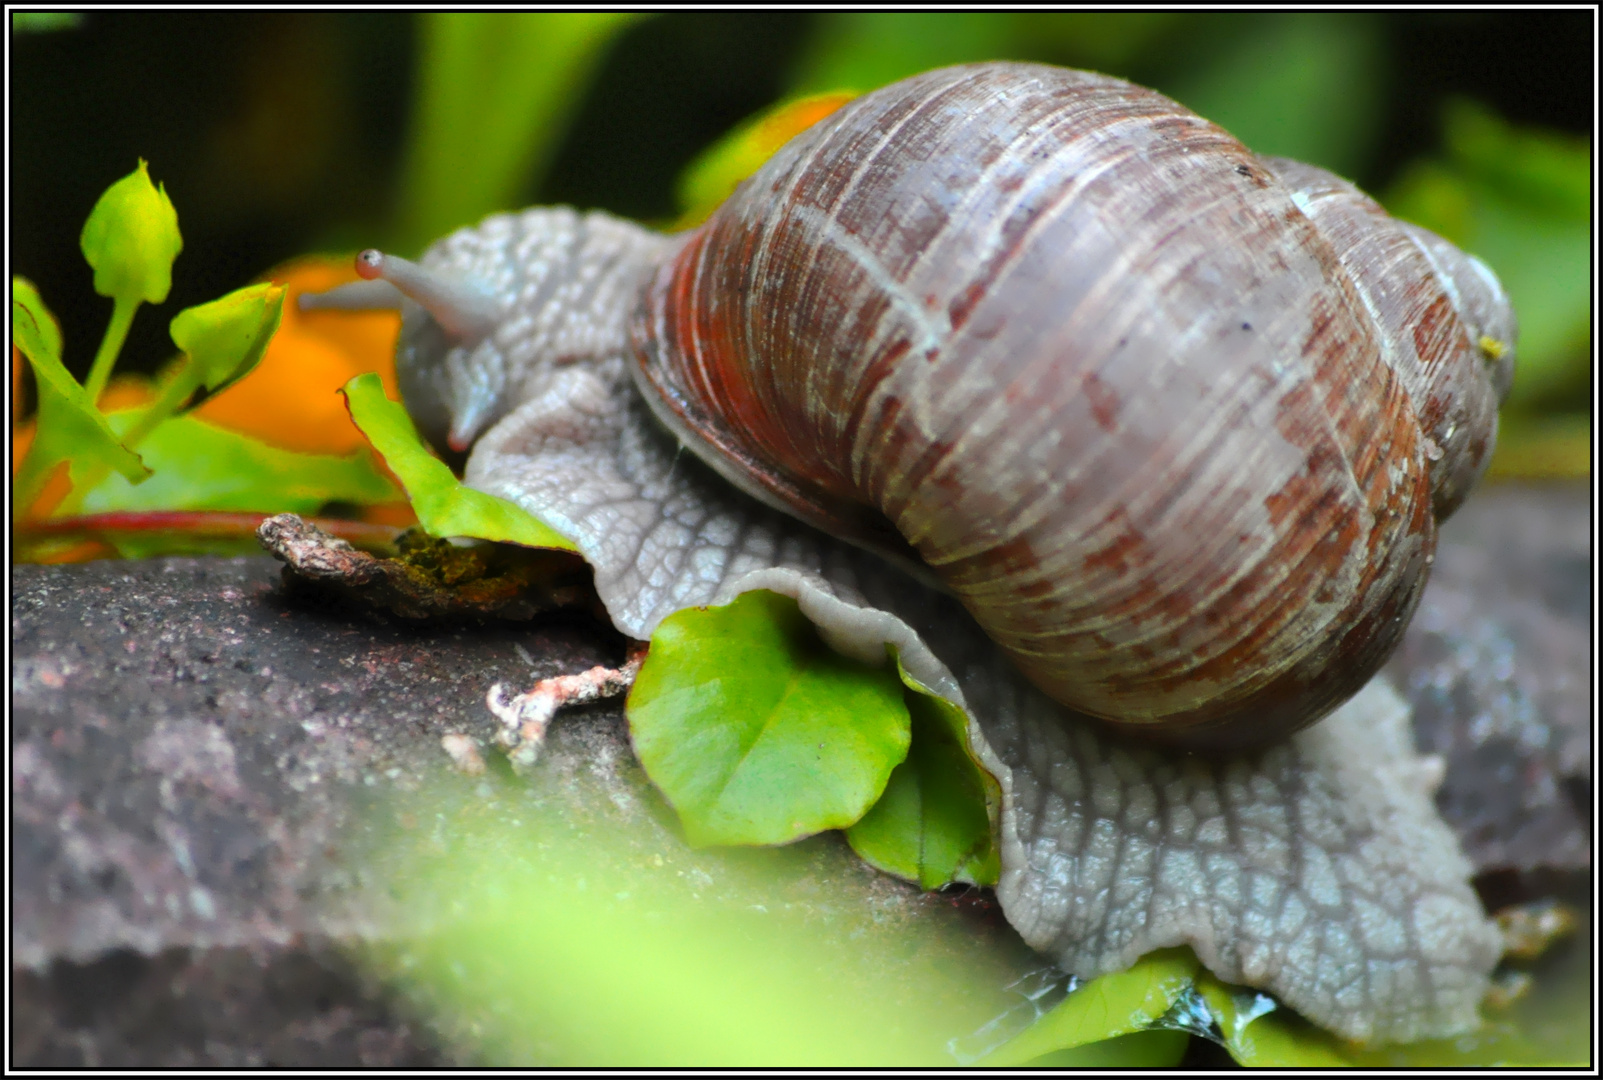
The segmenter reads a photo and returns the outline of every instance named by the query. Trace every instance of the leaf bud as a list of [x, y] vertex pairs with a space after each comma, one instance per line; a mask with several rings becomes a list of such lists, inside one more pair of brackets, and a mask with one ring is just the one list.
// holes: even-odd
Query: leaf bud
[[152, 185], [145, 160], [141, 158], [135, 171], [109, 187], [95, 205], [82, 231], [80, 242], [84, 256], [94, 271], [94, 289], [101, 295], [118, 299], [162, 303], [170, 292], [172, 264], [183, 247], [175, 210], [163, 186]]

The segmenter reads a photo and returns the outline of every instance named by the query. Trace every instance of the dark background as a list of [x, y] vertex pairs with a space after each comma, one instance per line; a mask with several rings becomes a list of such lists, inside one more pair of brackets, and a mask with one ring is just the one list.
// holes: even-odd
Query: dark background
[[[178, 207], [185, 242], [164, 313], [213, 298], [288, 258], [311, 251], [353, 249], [372, 239], [389, 212], [412, 99], [416, 24], [405, 13], [187, 12], [99, 12], [70, 30], [11, 34], [11, 269], [34, 280], [67, 330], [66, 363], [82, 377], [109, 312], [109, 301], [94, 294], [78, 246], [78, 233], [98, 194], [144, 156]], [[827, 16], [806, 12], [700, 13], [658, 15], [627, 28], [610, 47], [548, 171], [528, 186], [523, 202], [564, 202], [654, 221], [674, 215], [673, 181], [697, 151], [786, 92]], [[1470, 95], [1514, 122], [1589, 134], [1593, 120], [1592, 12], [1391, 12], [1379, 17], [1384, 40], [1385, 115], [1368, 162], [1353, 178], [1369, 191], [1383, 190], [1404, 165], [1439, 144], [1441, 105], [1450, 94]], [[1228, 41], [1249, 15], [1192, 20], [1149, 43], [1115, 74], [1161, 88]], [[151, 370], [170, 353], [165, 317], [137, 319], [119, 370]], [[1045, 41], [1028, 58], [1073, 63]]]

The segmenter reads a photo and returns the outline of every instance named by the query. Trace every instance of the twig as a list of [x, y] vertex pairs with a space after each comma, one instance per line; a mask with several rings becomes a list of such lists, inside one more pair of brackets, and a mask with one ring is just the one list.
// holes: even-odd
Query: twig
[[598, 666], [581, 673], [554, 677], [540, 681], [529, 691], [507, 700], [507, 683], [497, 683], [490, 688], [485, 701], [502, 726], [493, 740], [506, 750], [515, 771], [524, 772], [537, 762], [549, 725], [558, 709], [605, 699], [627, 692], [632, 686], [649, 648], [646, 642], [631, 643], [627, 663], [620, 669]]

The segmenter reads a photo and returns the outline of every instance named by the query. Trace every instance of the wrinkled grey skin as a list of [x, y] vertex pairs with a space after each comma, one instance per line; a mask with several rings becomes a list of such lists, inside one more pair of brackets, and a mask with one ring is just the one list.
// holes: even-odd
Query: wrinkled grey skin
[[424, 266], [485, 288], [505, 303], [502, 325], [484, 340], [452, 344], [419, 307], [409, 305], [400, 353], [408, 405], [426, 428], [465, 440], [481, 433], [465, 472], [469, 485], [519, 504], [574, 540], [593, 567], [601, 599], [621, 632], [645, 640], [667, 614], [763, 588], [791, 595], [837, 650], [875, 663], [893, 642], [913, 676], [968, 711], [970, 742], [1002, 787], [1000, 900], [1009, 920], [1030, 944], [1083, 978], [1118, 971], [1153, 949], [1188, 943], [1219, 978], [1264, 989], [1323, 1026], [1350, 1038], [1386, 1042], [1452, 1034], [1470, 1029], [1503, 943], [1468, 883], [1471, 869], [1430, 800], [1441, 771], [1412, 751], [1407, 705], [1379, 678], [1329, 719], [1264, 752], [1223, 761], [1123, 746], [1083, 718], [1046, 698], [1017, 674], [956, 602], [923, 587], [879, 559], [796, 523], [731, 487], [659, 428], [631, 379], [626, 299], [675, 243], [604, 215], [549, 209], [500, 216], [441, 240], [423, 259]]

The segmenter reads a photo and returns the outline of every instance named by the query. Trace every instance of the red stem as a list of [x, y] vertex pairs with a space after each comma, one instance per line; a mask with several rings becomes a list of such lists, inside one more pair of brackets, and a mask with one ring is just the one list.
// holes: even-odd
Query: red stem
[[[52, 536], [120, 532], [181, 532], [212, 536], [252, 536], [267, 514], [211, 511], [152, 511], [148, 512], [123, 512], [29, 520], [19, 523], [18, 530], [25, 535]], [[327, 533], [357, 545], [382, 546], [390, 544], [402, 530], [390, 525], [339, 519], [306, 518], [307, 522]]]

